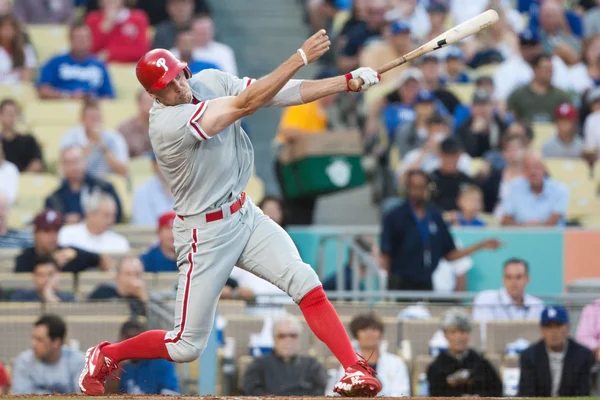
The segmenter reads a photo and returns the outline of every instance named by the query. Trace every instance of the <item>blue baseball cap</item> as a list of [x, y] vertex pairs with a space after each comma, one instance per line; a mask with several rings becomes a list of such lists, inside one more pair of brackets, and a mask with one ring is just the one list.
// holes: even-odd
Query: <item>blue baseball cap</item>
[[417, 95], [415, 101], [417, 103], [423, 103], [427, 102], [431, 103], [435, 101], [436, 99], [435, 95], [430, 91], [428, 90], [421, 90]]
[[548, 306], [544, 308], [541, 317], [540, 325], [545, 326], [553, 323], [557, 323], [563, 325], [569, 323], [569, 318], [567, 310], [564, 306]]
[[459, 47], [453, 46], [449, 47], [448, 48], [446, 54], [446, 59], [456, 59], [463, 60], [463, 54], [462, 50]]
[[390, 32], [393, 36], [394, 35], [401, 33], [406, 33], [411, 31], [410, 25], [405, 21], [401, 20], [396, 20], [391, 24], [390, 28]]
[[427, 9], [428, 14], [429, 13], [444, 13], [444, 14], [448, 13], [448, 7], [445, 3], [438, 1], [436, 1], [431, 3]]
[[519, 35], [519, 40], [521, 45], [537, 45], [540, 41], [539, 37], [536, 32], [531, 30], [527, 28], [522, 31]]

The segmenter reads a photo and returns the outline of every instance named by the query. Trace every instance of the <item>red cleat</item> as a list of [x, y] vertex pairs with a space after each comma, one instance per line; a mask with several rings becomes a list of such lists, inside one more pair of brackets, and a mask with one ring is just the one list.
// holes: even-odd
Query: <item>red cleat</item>
[[345, 374], [342, 378], [334, 387], [334, 391], [344, 397], [374, 397], [381, 391], [382, 387], [380, 382], [375, 376], [377, 375], [376, 371], [368, 365], [366, 360], [363, 357], [359, 356], [359, 360], [354, 364], [346, 368]]
[[104, 387], [107, 379], [113, 372], [119, 368], [118, 364], [102, 353], [101, 348], [110, 343], [108, 342], [104, 342], [87, 350], [85, 358], [85, 365], [79, 379], [79, 386], [82, 392], [88, 395], [95, 396], [104, 395], [105, 389]]

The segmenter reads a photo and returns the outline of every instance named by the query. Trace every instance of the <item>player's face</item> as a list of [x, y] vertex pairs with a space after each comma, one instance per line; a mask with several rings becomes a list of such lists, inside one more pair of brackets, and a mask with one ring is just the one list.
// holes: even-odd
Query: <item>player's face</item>
[[166, 87], [151, 94], [159, 100], [163, 104], [167, 106], [173, 106], [183, 104], [190, 104], [192, 96], [191, 89], [184, 72], [182, 70]]
[[454, 327], [449, 327], [451, 328], [446, 329], [444, 333], [446, 338], [448, 341], [448, 347], [451, 352], [455, 354], [460, 354], [467, 350], [468, 345], [470, 337], [470, 332], [459, 329]]

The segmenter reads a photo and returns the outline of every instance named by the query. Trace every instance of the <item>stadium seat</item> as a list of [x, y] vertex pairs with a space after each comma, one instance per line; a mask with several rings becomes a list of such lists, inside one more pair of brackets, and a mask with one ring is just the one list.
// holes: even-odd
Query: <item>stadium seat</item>
[[[4, 272], [0, 274], [0, 281], [3, 289], [32, 289], [33, 287], [32, 273], [20, 273]], [[74, 289], [74, 278], [72, 273], [63, 273], [60, 277], [59, 285], [58, 287], [60, 291], [67, 291], [72, 292]]]
[[264, 184], [262, 180], [254, 172], [250, 178], [247, 186], [245, 191], [249, 196], [255, 204], [258, 204], [263, 198], [265, 194], [264, 191]]
[[133, 178], [137, 176], [142, 176], [146, 178], [154, 175], [153, 163], [149, 157], [139, 157], [133, 158], [129, 160], [129, 175]]
[[246, 312], [246, 302], [241, 300], [220, 300], [218, 303], [218, 314], [225, 317], [232, 315], [244, 315]]
[[125, 301], [85, 301], [83, 302], [76, 302], [48, 304], [45, 305], [44, 312], [58, 315], [63, 317], [74, 316], [98, 316], [100, 317], [110, 315], [128, 315], [130, 312], [130, 305]]
[[[425, 354], [429, 354], [429, 342], [433, 336], [440, 328], [440, 321], [436, 318], [427, 320], [402, 320], [400, 323], [400, 341], [409, 340], [411, 351], [412, 358]], [[474, 321], [469, 346], [475, 349], [481, 349], [481, 338], [479, 324]]]
[[475, 157], [471, 159], [471, 167], [470, 174], [468, 174], [472, 177], [476, 176], [481, 170], [483, 166], [486, 162], [483, 158], [477, 157]]
[[174, 292], [178, 281], [178, 277], [179, 273], [177, 272], [162, 272], [160, 273], [154, 273], [152, 290], [162, 292]]
[[42, 151], [44, 162], [48, 170], [53, 171], [57, 171], [60, 158], [60, 146], [61, 140], [67, 131], [74, 126], [58, 125], [49, 125], [47, 126], [40, 126], [34, 129], [32, 132], [39, 144]]
[[238, 390], [242, 391], [243, 385], [243, 381], [245, 373], [248, 367], [252, 362], [254, 358], [248, 355], [245, 355], [240, 357], [239, 358], [237, 362], [237, 382]]
[[489, 361], [496, 370], [499, 374], [500, 373], [502, 366], [503, 359], [502, 355], [494, 353], [488, 353], [490, 354], [485, 354], [485, 358]]
[[86, 299], [93, 290], [99, 285], [105, 283], [111, 283], [114, 277], [114, 273], [110, 272], [98, 271], [83, 271], [78, 274], [77, 283], [77, 293], [78, 297], [82, 299]]
[[576, 219], [594, 212], [593, 206], [595, 205], [596, 191], [597, 187], [591, 176], [591, 171], [587, 162], [579, 159], [560, 159], [557, 158], [545, 160], [546, 167], [550, 176], [554, 179], [566, 185], [569, 190], [569, 206], [567, 212], [567, 219]]
[[44, 304], [40, 302], [17, 303], [7, 302], [0, 302], [0, 316], [38, 316], [43, 312], [43, 308]]
[[46, 100], [28, 103], [24, 108], [24, 113], [25, 119], [30, 127], [35, 130], [44, 128], [50, 126], [72, 127], [80, 124], [80, 115], [82, 102], [75, 100]]
[[416, 357], [414, 361], [412, 372], [412, 393], [414, 394], [418, 393], [418, 387], [419, 375], [422, 373], [426, 373], [429, 366], [433, 361], [435, 359], [429, 355], [424, 354]]
[[0, 272], [12, 272], [14, 268], [15, 262], [15, 258], [21, 253], [22, 249], [3, 249], [0, 253]]
[[122, 100], [105, 100], [101, 102], [101, 106], [104, 126], [107, 128], [116, 130], [121, 123], [133, 117], [137, 114], [137, 106], [136, 102], [130, 99], [124, 99]]
[[298, 353], [301, 355], [309, 355], [312, 342], [315, 338], [306, 321], [303, 318], [298, 320], [301, 325], [302, 329], [301, 333], [298, 339], [299, 347]]
[[4, 99], [7, 98], [11, 98], [18, 102], [21, 107], [26, 107], [29, 103], [34, 101], [38, 101], [37, 91], [34, 85], [30, 83], [14, 83], [10, 84], [0, 84], [0, 98]]
[[249, 342], [251, 333], [259, 333], [263, 330], [264, 321], [263, 317], [240, 315], [232, 315], [226, 317], [226, 325], [224, 329], [224, 337], [231, 337], [235, 340], [234, 357], [240, 357], [249, 354]]
[[37, 53], [38, 63], [41, 65], [49, 59], [57, 54], [68, 50], [68, 25], [27, 25], [27, 32], [32, 43]]
[[136, 78], [135, 71], [136, 64], [109, 64], [109, 73], [118, 98], [119, 99], [124, 99], [135, 103], [136, 94], [141, 88]]
[[504, 354], [507, 344], [516, 340], [522, 338], [531, 342], [537, 341], [540, 337], [539, 325], [539, 321], [535, 320], [530, 321], [488, 321], [486, 325], [486, 332], [485, 349], [486, 353], [499, 354]]
[[556, 132], [556, 128], [555, 124], [551, 123], [536, 123], [532, 125], [533, 134], [534, 134], [531, 146], [533, 150], [541, 151], [544, 144], [549, 139], [554, 136]]
[[17, 206], [21, 209], [31, 210], [34, 214], [43, 209], [46, 197], [56, 190], [60, 183], [59, 179], [56, 175], [48, 174], [21, 173], [19, 180], [18, 196], [16, 202]]
[[399, 323], [397, 317], [389, 317], [383, 318], [384, 328], [384, 338], [387, 342], [387, 351], [395, 354], [398, 350], [399, 338]]
[[458, 83], [448, 84], [447, 89], [451, 92], [463, 103], [468, 105], [472, 103], [473, 94], [475, 90], [475, 85], [470, 83], [462, 84]]
[[31, 348], [31, 331], [33, 324], [37, 319], [38, 315], [4, 315], [0, 317], [0, 337], [3, 337], [0, 341], [0, 361], [6, 364], [11, 364], [14, 359], [23, 351]]
[[105, 180], [111, 183], [114, 187], [120, 199], [123, 210], [123, 213], [125, 217], [125, 220], [128, 220], [131, 214], [132, 200], [130, 183], [127, 179], [120, 175], [116, 174], [110, 174], [105, 177]]
[[117, 341], [119, 337], [120, 326], [126, 321], [130, 319], [130, 314], [126, 313], [119, 315], [105, 315], [101, 316], [95, 315], [86, 315], [66, 316], [65, 319], [67, 324], [68, 334], [67, 343], [74, 340], [79, 344], [79, 348], [83, 351], [104, 341]]

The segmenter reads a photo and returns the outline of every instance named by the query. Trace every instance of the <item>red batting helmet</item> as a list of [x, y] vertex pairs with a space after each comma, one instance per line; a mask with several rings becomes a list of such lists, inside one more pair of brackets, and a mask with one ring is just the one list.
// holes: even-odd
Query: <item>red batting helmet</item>
[[186, 63], [179, 60], [169, 51], [165, 49], [155, 49], [146, 53], [138, 62], [136, 69], [136, 75], [138, 80], [146, 90], [158, 90], [162, 89], [178, 75], [183, 70], [188, 80], [192, 76], [191, 72]]

